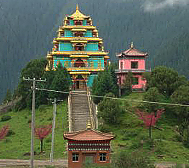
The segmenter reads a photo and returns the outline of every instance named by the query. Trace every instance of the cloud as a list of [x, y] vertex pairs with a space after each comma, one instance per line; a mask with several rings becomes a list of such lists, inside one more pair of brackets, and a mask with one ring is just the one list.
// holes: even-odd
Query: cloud
[[184, 6], [188, 4], [189, 4], [189, 0], [161, 0], [163, 1], [156, 0], [154, 1], [150, 0], [146, 0], [146, 1], [143, 6], [145, 11], [150, 12], [159, 10], [169, 7], [180, 6]]

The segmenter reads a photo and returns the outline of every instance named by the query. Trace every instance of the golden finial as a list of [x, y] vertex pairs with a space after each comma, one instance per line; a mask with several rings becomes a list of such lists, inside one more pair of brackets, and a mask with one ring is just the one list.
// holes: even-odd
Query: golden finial
[[76, 11], [80, 10], [79, 9], [78, 3], [76, 6]]
[[133, 50], [134, 46], [134, 43], [132, 41], [131, 43], [131, 47]]
[[91, 124], [89, 120], [88, 121], [87, 126], [87, 130], [91, 130]]

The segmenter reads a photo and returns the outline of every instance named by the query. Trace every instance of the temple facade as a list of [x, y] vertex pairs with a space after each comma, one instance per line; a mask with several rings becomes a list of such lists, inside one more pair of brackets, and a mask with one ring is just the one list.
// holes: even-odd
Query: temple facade
[[110, 153], [111, 151], [110, 146], [110, 141], [115, 138], [112, 134], [104, 133], [97, 131], [89, 129], [85, 130], [75, 132], [65, 133], [64, 135], [64, 139], [68, 140], [68, 168], [81, 168], [85, 165], [87, 165], [93, 163], [104, 165], [108, 163], [110, 163]]
[[147, 70], [145, 65], [146, 63], [146, 59], [148, 55], [147, 53], [143, 52], [140, 51], [135, 48], [134, 47], [133, 43], [132, 42], [130, 48], [116, 55], [118, 57], [119, 61], [119, 69], [116, 70], [117, 77], [118, 79], [118, 83], [121, 89], [122, 88], [124, 87], [124, 83], [127, 77], [129, 72], [133, 73], [132, 74], [132, 82], [131, 84], [132, 90], [145, 90], [146, 86], [146, 80], [143, 76], [143, 73], [146, 72], [150, 72], [150, 70]]
[[75, 12], [71, 15], [67, 15], [64, 19], [63, 25], [59, 27], [57, 38], [54, 38], [53, 42], [54, 46], [51, 52], [47, 54], [48, 65], [46, 69], [48, 70], [53, 67], [54, 71], [59, 63], [60, 64], [67, 69], [72, 78], [73, 86], [74, 89], [83, 89], [92, 86], [93, 80], [99, 71], [103, 71], [106, 65], [109, 58], [108, 53], [104, 51], [103, 43], [102, 39], [98, 37], [98, 31], [95, 26], [92, 25], [92, 20], [90, 16], [83, 15], [80, 11], [77, 5]]

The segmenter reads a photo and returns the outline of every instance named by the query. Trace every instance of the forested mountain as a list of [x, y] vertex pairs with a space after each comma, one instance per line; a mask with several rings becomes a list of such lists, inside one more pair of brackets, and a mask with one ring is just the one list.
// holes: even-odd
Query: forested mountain
[[185, 74], [188, 78], [189, 76], [189, 32], [187, 33], [183, 33], [179, 36], [177, 36], [168, 41], [167, 43], [158, 50], [156, 55], [155, 56], [155, 60], [157, 60], [157, 62], [155, 63], [159, 64], [174, 68], [175, 69], [181, 74]]
[[62, 24], [62, 20], [66, 14], [74, 13], [76, 4], [78, 3], [81, 11], [85, 14], [91, 16], [93, 20], [93, 24], [98, 27], [100, 37], [104, 39], [105, 50], [109, 50], [110, 54], [111, 60], [116, 61], [115, 53], [127, 49], [132, 40], [137, 48], [149, 53], [149, 59], [148, 67], [153, 67], [154, 65], [163, 64], [176, 68], [182, 74], [189, 76], [187, 64], [189, 65], [188, 51], [189, 39], [188, 31], [189, 21], [189, 12], [187, 3], [185, 6], [177, 4], [173, 6], [168, 6], [159, 10], [146, 10], [146, 5], [148, 0], [86, 0], [31, 0], [5, 0], [7, 1], [0, 0], [0, 64], [0, 100], [4, 96], [8, 88], [13, 90], [19, 79], [20, 70], [24, 67], [29, 60], [36, 58], [46, 57], [46, 53], [51, 50], [53, 37], [55, 37], [58, 26]]

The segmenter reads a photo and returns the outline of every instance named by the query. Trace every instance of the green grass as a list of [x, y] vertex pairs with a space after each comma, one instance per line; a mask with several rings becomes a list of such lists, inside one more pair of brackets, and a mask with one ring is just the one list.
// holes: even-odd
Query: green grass
[[[111, 130], [116, 137], [112, 142], [113, 151], [115, 152], [119, 149], [123, 149], [129, 152], [137, 151], [141, 151], [145, 153], [149, 156], [152, 161], [159, 162], [164, 162], [185, 163], [189, 163], [189, 148], [184, 147], [183, 143], [178, 141], [177, 137], [176, 126], [178, 124], [176, 118], [171, 117], [171, 115], [166, 115], [169, 113], [167, 112], [164, 113], [157, 123], [157, 127], [162, 129], [161, 131], [154, 128], [152, 132], [153, 142], [149, 141], [148, 129], [144, 126], [143, 121], [139, 119], [132, 109], [133, 107], [137, 107], [140, 103], [128, 101], [128, 104], [132, 106], [131, 110], [127, 111], [121, 117], [120, 123], [116, 126], [110, 126], [109, 130]], [[123, 96], [124, 99], [129, 100], [142, 100], [143, 93], [133, 93], [128, 96]]]
[[[25, 153], [30, 152], [30, 144], [31, 130], [30, 126], [29, 121], [31, 121], [31, 110], [26, 109], [18, 112], [13, 111], [8, 113], [5, 115], [9, 115], [13, 118], [11, 120], [4, 122], [0, 122], [0, 128], [5, 125], [7, 124], [11, 127], [10, 128], [15, 134], [5, 138], [5, 139], [0, 141], [0, 158], [3, 159], [29, 159], [29, 156], [23, 156]], [[55, 131], [55, 135], [54, 158], [56, 159], [66, 157], [66, 142], [63, 138], [63, 133], [68, 130], [67, 113], [67, 106], [66, 102], [63, 103], [58, 105], [57, 107], [56, 126]], [[53, 113], [52, 115], [53, 110], [52, 106], [42, 105], [36, 110], [36, 127], [42, 126], [45, 125], [52, 124], [52, 123]], [[52, 134], [50, 134], [44, 140], [44, 153], [40, 153], [40, 142], [39, 140], [35, 138], [34, 145], [34, 149], [37, 154], [36, 156], [35, 154], [35, 159], [49, 159], [49, 156], [51, 148], [51, 138]]]
[[[109, 130], [117, 137], [112, 142], [112, 148], [115, 153], [120, 149], [124, 149], [128, 152], [141, 151], [149, 155], [151, 160], [157, 162], [189, 163], [189, 149], [183, 146], [182, 142], [178, 141], [176, 130], [177, 120], [169, 115], [168, 116], [168, 111], [164, 113], [157, 123], [157, 126], [163, 130], [153, 129], [152, 135], [153, 139], [153, 143], [149, 141], [148, 134], [148, 129], [144, 127], [143, 121], [140, 121], [132, 109], [125, 113], [121, 116], [121, 120], [119, 124], [115, 126], [110, 126]], [[0, 128], [5, 125], [9, 123], [11, 129], [15, 134], [5, 138], [6, 139], [0, 141], [0, 159], [29, 159], [29, 156], [23, 156], [25, 153], [30, 152], [30, 138], [31, 130], [28, 121], [31, 120], [31, 110], [25, 110], [18, 112], [10, 112], [6, 114], [13, 118], [8, 121], [0, 122]], [[60, 159], [66, 158], [66, 147], [67, 141], [63, 139], [63, 132], [68, 131], [67, 112], [67, 106], [66, 102], [65, 102], [57, 106], [56, 130], [55, 131], [55, 146], [54, 159]], [[42, 105], [36, 111], [36, 126], [51, 124], [52, 122], [52, 113], [53, 109], [52, 106]], [[49, 159], [50, 150], [51, 146], [51, 133], [44, 141], [44, 153], [40, 154], [40, 143], [38, 139], [35, 139], [35, 150], [37, 154], [34, 159]], [[143, 93], [132, 93], [131, 95], [123, 97], [128, 100], [130, 99], [138, 100], [142, 100]], [[128, 104], [133, 107], [136, 107], [140, 103], [128, 101]], [[162, 158], [160, 157], [162, 154]]]

